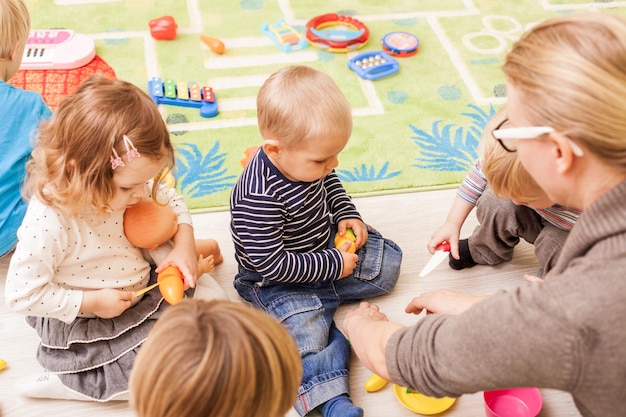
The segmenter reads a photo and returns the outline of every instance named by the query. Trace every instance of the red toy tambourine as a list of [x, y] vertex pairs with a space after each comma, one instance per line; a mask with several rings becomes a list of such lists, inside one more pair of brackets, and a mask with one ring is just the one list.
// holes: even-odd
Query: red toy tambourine
[[[347, 52], [361, 48], [367, 43], [369, 36], [369, 29], [360, 21], [349, 16], [339, 15], [334, 13], [330, 13], [313, 17], [306, 25], [306, 38], [312, 45], [330, 52]], [[348, 30], [341, 28], [347, 26], [355, 30]], [[334, 29], [328, 27], [338, 27], [340, 28]]]
[[390, 55], [397, 57], [408, 57], [416, 54], [420, 43], [419, 39], [414, 35], [407, 32], [391, 32], [383, 37], [382, 42], [383, 50]]

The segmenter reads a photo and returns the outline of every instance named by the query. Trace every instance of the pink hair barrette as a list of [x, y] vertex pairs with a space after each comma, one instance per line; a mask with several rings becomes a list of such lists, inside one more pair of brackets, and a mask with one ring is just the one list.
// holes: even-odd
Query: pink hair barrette
[[[127, 135], [124, 135], [123, 138], [124, 144], [127, 151], [127, 161], [129, 162], [134, 159], [141, 156], [137, 149]], [[126, 165], [113, 147], [112, 154], [110, 158], [112, 170], [114, 170], [118, 167]]]

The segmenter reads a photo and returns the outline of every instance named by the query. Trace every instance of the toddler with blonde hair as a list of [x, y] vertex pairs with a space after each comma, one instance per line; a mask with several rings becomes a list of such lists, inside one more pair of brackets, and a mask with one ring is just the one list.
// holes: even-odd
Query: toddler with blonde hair
[[138, 356], [130, 378], [131, 404], [139, 417], [190, 417], [201, 416], [224, 417], [282, 417], [291, 407], [296, 396], [302, 373], [302, 367], [297, 347], [287, 331], [271, 316], [241, 303], [234, 302], [187, 299], [168, 309], [157, 322], [149, 335]]
[[[509, 126], [505, 108], [501, 108], [487, 124], [482, 135], [482, 158], [477, 161], [464, 180], [443, 225], [432, 235], [427, 248], [432, 253], [441, 242], [446, 241], [452, 245], [448, 263], [452, 269], [459, 270], [481, 264], [494, 265], [511, 260], [514, 248], [522, 238], [535, 246], [535, 252], [541, 268], [536, 275], [542, 276], [552, 268], [570, 230], [581, 211], [554, 204], [518, 160], [516, 153], [508, 151], [492, 135], [492, 131]], [[460, 231], [467, 217], [475, 207], [479, 224], [468, 239], [459, 240]]]
[[[63, 100], [50, 120], [42, 125], [27, 168], [28, 176], [26, 190], [30, 199], [24, 220], [18, 231], [18, 243], [7, 273], [5, 297], [9, 309], [27, 316], [27, 323], [35, 329], [41, 341], [36, 358], [46, 371], [41, 375], [21, 381], [18, 392], [30, 397], [105, 401], [127, 399], [129, 374], [136, 355], [147, 334], [166, 305], [156, 289], [141, 295], [134, 294], [156, 280], [156, 274], [170, 265], [175, 265], [183, 274], [185, 288], [194, 287], [197, 264], [191, 216], [181, 196], [173, 189], [160, 184], [163, 172], [173, 166], [174, 156], [168, 130], [156, 106], [145, 92], [127, 82], [93, 75], [81, 85], [76, 93]], [[178, 228], [172, 240], [174, 248], [154, 266], [142, 256], [141, 250], [129, 242], [123, 231], [123, 217], [126, 209], [145, 198], [151, 198], [170, 206], [177, 215]]]

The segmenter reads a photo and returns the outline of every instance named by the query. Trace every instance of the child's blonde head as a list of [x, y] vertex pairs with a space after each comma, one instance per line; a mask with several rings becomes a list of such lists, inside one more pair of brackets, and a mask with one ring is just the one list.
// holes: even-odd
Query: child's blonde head
[[259, 130], [264, 139], [275, 139], [287, 146], [297, 145], [301, 141], [330, 137], [343, 137], [347, 138], [351, 135], [352, 127], [351, 107], [347, 100], [331, 77], [321, 71], [305, 66], [290, 66], [273, 73], [265, 82], [259, 91], [257, 97], [257, 113]]
[[539, 126], [549, 126], [583, 146], [612, 165], [626, 169], [626, 57], [626, 20], [611, 13], [586, 12], [560, 16], [538, 24], [518, 40], [507, 55], [503, 69], [509, 82], [519, 91], [521, 100], [528, 104], [524, 109], [529, 123]]
[[13, 59], [12, 55], [16, 47], [27, 40], [29, 34], [31, 22], [28, 10], [23, 0], [0, 0], [0, 60], [9, 60]]
[[545, 193], [522, 165], [516, 153], [505, 150], [491, 134], [495, 129], [511, 127], [506, 115], [506, 110], [502, 107], [486, 125], [481, 138], [482, 154], [482, 169], [489, 186], [497, 197], [527, 202], [538, 200], [545, 197]]
[[295, 343], [285, 328], [268, 314], [250, 307], [242, 303], [185, 299], [167, 310], [159, 319], [141, 348], [133, 369], [129, 384], [132, 397], [131, 403], [139, 417], [189, 417], [202, 416], [223, 417], [282, 417], [294, 404], [302, 375], [301, 360]]
[[[27, 167], [28, 172], [27, 195], [35, 195], [45, 203], [69, 214], [85, 213], [102, 214], [110, 211], [109, 204], [116, 191], [111, 160], [114, 148], [125, 162], [127, 150], [123, 139], [124, 135], [128, 136], [142, 157], [158, 160], [167, 158], [169, 167], [173, 166], [174, 158], [168, 130], [156, 106], [146, 94], [133, 84], [123, 81], [107, 79], [101, 76], [92, 76], [81, 85], [76, 93], [63, 100], [50, 120], [41, 126], [37, 142]], [[155, 178], [156, 185], [160, 178]]]

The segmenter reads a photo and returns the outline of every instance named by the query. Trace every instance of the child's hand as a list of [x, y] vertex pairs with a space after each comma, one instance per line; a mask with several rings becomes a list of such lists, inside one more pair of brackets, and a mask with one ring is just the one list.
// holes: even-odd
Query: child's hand
[[155, 270], [155, 272], [159, 273], [169, 266], [173, 265], [177, 267], [183, 275], [184, 281], [184, 289], [186, 290], [191, 287], [191, 288], [195, 287], [196, 277], [197, 274], [199, 261], [194, 251], [185, 250], [184, 248], [175, 246], [166, 257], [158, 266]]
[[350, 246], [350, 242], [345, 242], [342, 246], [337, 248], [340, 252], [343, 260], [343, 267], [342, 274], [340, 278], [344, 278], [352, 273], [355, 267], [359, 257], [355, 254], [347, 252], [347, 250]]
[[427, 245], [427, 248], [430, 254], [434, 254], [438, 245], [445, 241], [450, 243], [450, 248], [451, 253], [455, 259], [459, 259], [458, 248], [458, 244], [459, 240], [460, 230], [456, 225], [449, 222], [446, 222], [433, 233], [430, 240]]
[[80, 311], [84, 313], [90, 312], [101, 318], [107, 319], [116, 317], [120, 315], [132, 305], [131, 301], [134, 295], [133, 291], [123, 291], [109, 288], [100, 290], [88, 291], [83, 291], [83, 300], [81, 306]]
[[354, 218], [344, 219], [340, 221], [337, 226], [339, 235], [342, 236], [346, 233], [347, 228], [351, 228], [356, 236], [356, 247], [357, 249], [361, 247], [366, 243], [368, 236], [368, 232], [367, 227], [360, 219]]
[[179, 268], [184, 278], [185, 290], [189, 288], [194, 288], [198, 269], [198, 260], [195, 247], [195, 239], [193, 233], [193, 228], [188, 224], [180, 224], [176, 233], [173, 239], [174, 243], [174, 247], [162, 262], [156, 267], [155, 272], [159, 273], [168, 266], [173, 265]]

